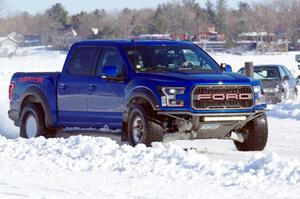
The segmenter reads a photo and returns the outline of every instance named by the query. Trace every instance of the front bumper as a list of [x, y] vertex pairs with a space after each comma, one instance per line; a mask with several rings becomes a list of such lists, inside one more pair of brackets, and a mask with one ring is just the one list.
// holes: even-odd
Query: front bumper
[[163, 114], [174, 118], [176, 121], [178, 132], [174, 133], [166, 133], [167, 139], [169, 140], [173, 140], [171, 137], [174, 135], [174, 140], [182, 139], [194, 140], [195, 139], [210, 139], [214, 138], [221, 139], [230, 139], [232, 132], [241, 132], [241, 130], [247, 123], [265, 113], [262, 111], [255, 111], [257, 112], [243, 113], [229, 113], [207, 114], [195, 114], [187, 112], [186, 113], [182, 112], [181, 113], [177, 112], [161, 112], [158, 114]]

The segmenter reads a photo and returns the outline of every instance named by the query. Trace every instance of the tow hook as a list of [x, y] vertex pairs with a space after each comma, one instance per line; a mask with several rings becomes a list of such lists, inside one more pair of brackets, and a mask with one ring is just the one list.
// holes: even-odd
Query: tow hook
[[242, 143], [246, 140], [245, 139], [242, 133], [238, 132], [232, 131], [230, 136], [230, 140], [231, 139], [238, 142]]

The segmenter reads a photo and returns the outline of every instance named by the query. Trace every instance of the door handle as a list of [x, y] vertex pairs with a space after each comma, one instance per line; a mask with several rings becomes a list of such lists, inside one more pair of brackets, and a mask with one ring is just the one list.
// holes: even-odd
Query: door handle
[[66, 89], [67, 87], [68, 86], [62, 83], [60, 83], [59, 86], [60, 89]]
[[97, 87], [95, 85], [91, 84], [88, 86], [88, 90], [91, 91], [97, 90], [96, 89]]

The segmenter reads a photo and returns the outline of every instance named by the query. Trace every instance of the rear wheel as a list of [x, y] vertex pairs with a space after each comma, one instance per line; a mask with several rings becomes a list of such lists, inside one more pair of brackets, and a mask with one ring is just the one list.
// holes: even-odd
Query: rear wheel
[[242, 133], [245, 139], [243, 143], [235, 141], [234, 142], [234, 143], [236, 147], [239, 151], [261, 151], [265, 148], [268, 138], [268, 125], [266, 115], [264, 112], [262, 115], [249, 122], [242, 130]]
[[56, 136], [56, 129], [51, 130], [46, 127], [43, 113], [37, 105], [33, 104], [27, 104], [22, 110], [21, 114], [20, 135], [21, 137], [26, 138], [35, 138], [41, 136], [43, 136], [47, 138], [54, 137]]
[[144, 144], [147, 146], [151, 146], [152, 141], [153, 142], [161, 142], [163, 139], [163, 129], [161, 125], [156, 122], [151, 120], [150, 117], [151, 114], [146, 112], [143, 106], [139, 105], [133, 105], [133, 106], [130, 113], [127, 127], [128, 127], [129, 144], [133, 146], [135, 146], [138, 144]]

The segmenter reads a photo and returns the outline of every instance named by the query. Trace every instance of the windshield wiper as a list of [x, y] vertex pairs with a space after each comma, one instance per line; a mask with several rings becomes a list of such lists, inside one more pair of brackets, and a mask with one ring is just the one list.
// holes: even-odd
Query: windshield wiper
[[137, 69], [135, 70], [139, 72], [150, 71], [170, 71], [171, 69], [164, 67], [160, 66], [157, 66], [153, 67], [146, 67]]

